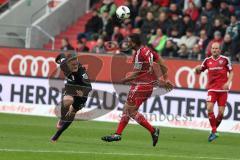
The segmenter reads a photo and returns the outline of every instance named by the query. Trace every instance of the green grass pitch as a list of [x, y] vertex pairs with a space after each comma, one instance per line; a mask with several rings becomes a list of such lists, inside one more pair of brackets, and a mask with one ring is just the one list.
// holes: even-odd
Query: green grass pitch
[[124, 132], [122, 137], [122, 141], [109, 143], [101, 141], [100, 137], [109, 133], [113, 133], [117, 125], [116, 123], [108, 123], [88, 121], [79, 121], [74, 123], [62, 136], [57, 143], [53, 144], [49, 141], [50, 137], [54, 134], [55, 130], [56, 118], [36, 117], [5, 114], [0, 114], [0, 160], [77, 160], [142, 160], [189, 160], [193, 159], [208, 160], [240, 160], [240, 134], [221, 133], [219, 138], [214, 143], [208, 143], [207, 139], [209, 132], [205, 131], [189, 130], [185, 129], [161, 128], [161, 130], [159, 142], [156, 147], [152, 147], [150, 134], [139, 125], [129, 125]]

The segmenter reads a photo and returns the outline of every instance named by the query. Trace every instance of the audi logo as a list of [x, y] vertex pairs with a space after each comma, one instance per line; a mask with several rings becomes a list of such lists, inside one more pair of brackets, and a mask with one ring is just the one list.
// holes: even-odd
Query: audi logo
[[[34, 57], [30, 55], [25, 56], [19, 55], [14, 55], [10, 60], [8, 66], [8, 67], [10, 74], [14, 75], [16, 74], [13, 69], [14, 64], [16, 61], [20, 61], [19, 65], [19, 69], [20, 75], [26, 75], [27, 73], [28, 68], [30, 67], [30, 75], [28, 76], [37, 76], [40, 68], [41, 70], [41, 76], [46, 77], [49, 75], [50, 69], [50, 62], [53, 62], [56, 66], [58, 69], [55, 74], [54, 77], [55, 78], [59, 77], [60, 73], [60, 70], [58, 66], [55, 62], [55, 59], [52, 57], [46, 58], [41, 56], [35, 57]], [[41, 65], [40, 66], [40, 61], [43, 64]], [[29, 62], [31, 63], [28, 63]]]
[[[181, 83], [180, 82], [180, 77], [183, 72], [187, 72], [187, 78], [186, 76], [187, 83], [187, 87], [190, 88], [194, 88], [195, 85], [197, 80], [196, 77], [196, 73], [195, 75], [194, 69], [191, 68], [187, 66], [182, 66], [184, 67], [179, 68], [176, 73], [175, 76], [175, 83], [177, 87], [182, 87]], [[198, 82], [201, 89], [205, 89], [207, 85], [207, 72], [202, 72], [199, 77], [199, 81]]]

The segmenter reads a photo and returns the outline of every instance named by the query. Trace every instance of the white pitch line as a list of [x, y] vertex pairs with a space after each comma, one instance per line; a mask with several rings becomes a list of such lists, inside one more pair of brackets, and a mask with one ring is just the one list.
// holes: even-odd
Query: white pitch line
[[78, 151], [70, 151], [52, 150], [34, 150], [16, 149], [1, 149], [0, 147], [0, 152], [19, 152], [36, 153], [55, 153], [72, 154], [88, 154], [105, 155], [111, 155], [128, 156], [138, 156], [155, 157], [160, 157], [177, 158], [195, 159], [197, 159], [220, 160], [240, 160], [235, 158], [230, 158], [212, 157], [206, 157], [202, 156], [198, 157], [199, 156], [192, 156], [178, 155], [160, 154], [162, 153], [156, 154], [149, 154], [131, 153], [113, 153], [107, 152], [109, 153], [96, 152]]

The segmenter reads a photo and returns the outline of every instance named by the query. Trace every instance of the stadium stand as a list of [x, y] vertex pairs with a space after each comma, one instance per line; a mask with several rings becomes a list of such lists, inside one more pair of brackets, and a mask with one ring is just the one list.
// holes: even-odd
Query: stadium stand
[[[61, 39], [68, 36], [70, 43], [75, 48], [77, 48], [78, 40], [85, 42], [91, 53], [97, 42], [98, 37], [102, 38], [106, 41], [112, 41], [114, 36], [113, 30], [114, 26], [119, 26], [120, 34], [125, 37], [134, 32], [141, 33], [143, 42], [147, 45], [153, 46], [159, 54], [169, 57], [174, 57], [186, 59], [203, 59], [209, 55], [209, 46], [206, 46], [207, 42], [211, 43], [215, 41], [221, 42], [224, 50], [223, 54], [229, 57], [234, 61], [239, 61], [240, 49], [237, 47], [240, 43], [240, 24], [239, 20], [240, 10], [240, 0], [207, 0], [203, 1], [197, 0], [166, 0], [162, 1], [156, 0], [102, 0], [100, 4], [96, 5], [98, 10], [98, 15], [93, 16], [103, 21], [98, 25], [102, 27], [96, 31], [87, 31], [90, 22], [94, 20], [92, 17], [93, 12], [87, 13], [76, 21], [73, 25], [69, 26], [67, 30], [56, 36], [55, 49], [61, 49]], [[120, 23], [116, 19], [114, 13], [118, 5], [127, 5], [131, 10], [131, 18]], [[173, 42], [176, 49], [176, 53], [170, 53], [166, 50], [167, 44], [169, 44]], [[51, 48], [51, 43], [44, 45], [44, 48], [49, 49]], [[186, 55], [182, 56], [182, 52], [186, 46], [187, 48]], [[206, 35], [203, 41], [202, 36], [206, 30], [207, 37]], [[159, 28], [163, 31], [156, 32]], [[161, 49], [157, 48], [157, 46], [161, 46]], [[201, 51], [198, 52], [198, 47]], [[159, 36], [158, 33], [162, 33]], [[197, 50], [197, 55], [195, 55]]]

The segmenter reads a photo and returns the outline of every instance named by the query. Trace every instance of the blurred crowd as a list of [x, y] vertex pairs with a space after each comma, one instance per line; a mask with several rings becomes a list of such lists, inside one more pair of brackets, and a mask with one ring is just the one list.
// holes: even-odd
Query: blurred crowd
[[[91, 52], [99, 54], [106, 53], [132, 55], [132, 50], [128, 48], [128, 45], [125, 37], [133, 33], [137, 33], [141, 35], [141, 40], [144, 45], [147, 45], [157, 52], [161, 56], [185, 59], [193, 59], [200, 60], [211, 55], [211, 44], [215, 42], [221, 42], [222, 54], [234, 61], [240, 61], [240, 4], [240, 0], [126, 0], [122, 3], [131, 9], [131, 16], [129, 19], [121, 20], [117, 19], [115, 13], [117, 6], [114, 0], [103, 0], [102, 6], [97, 9], [93, 10], [93, 17], [85, 24], [85, 32], [77, 34], [77, 41], [78, 41], [76, 50], [80, 52]], [[62, 40], [62, 50], [71, 50], [75, 49], [69, 43], [67, 38]]]

